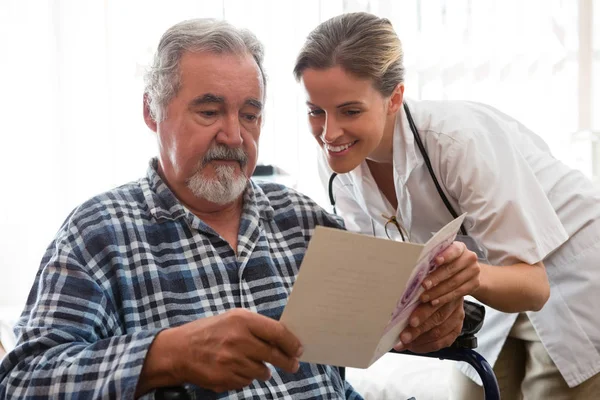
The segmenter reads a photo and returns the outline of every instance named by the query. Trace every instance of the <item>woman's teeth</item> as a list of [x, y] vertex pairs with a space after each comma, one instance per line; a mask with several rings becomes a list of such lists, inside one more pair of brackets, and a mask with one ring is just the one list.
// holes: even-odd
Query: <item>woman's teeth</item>
[[341, 152], [347, 149], [352, 146], [356, 142], [352, 142], [339, 146], [334, 146], [326, 144], [325, 145], [325, 146], [328, 151], [336, 153]]

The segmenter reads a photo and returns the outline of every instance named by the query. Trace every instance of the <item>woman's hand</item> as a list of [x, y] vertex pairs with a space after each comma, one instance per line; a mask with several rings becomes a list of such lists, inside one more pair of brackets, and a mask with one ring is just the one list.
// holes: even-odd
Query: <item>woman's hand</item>
[[437, 269], [430, 273], [422, 283], [425, 290], [420, 297], [422, 302], [429, 302], [434, 306], [442, 305], [463, 296], [472, 294], [480, 287], [480, 267], [477, 256], [474, 252], [468, 250], [464, 243], [455, 241], [434, 260], [438, 266]]

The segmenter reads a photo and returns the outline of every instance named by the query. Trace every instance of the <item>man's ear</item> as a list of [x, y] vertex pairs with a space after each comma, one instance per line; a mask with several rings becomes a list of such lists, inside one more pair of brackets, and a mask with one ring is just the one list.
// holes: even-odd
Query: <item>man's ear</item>
[[157, 132], [157, 124], [152, 115], [150, 111], [147, 94], [144, 94], [143, 99], [143, 112], [144, 120], [146, 124], [153, 132]]
[[404, 84], [402, 82], [396, 86], [389, 100], [388, 114], [395, 114], [399, 110], [403, 103]]

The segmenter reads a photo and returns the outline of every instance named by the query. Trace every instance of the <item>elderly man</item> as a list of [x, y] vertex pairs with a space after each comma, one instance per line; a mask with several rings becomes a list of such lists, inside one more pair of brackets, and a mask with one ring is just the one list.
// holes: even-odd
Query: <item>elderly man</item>
[[[186, 385], [198, 398], [312, 398], [360, 398], [332, 366], [298, 363], [303, 346], [278, 320], [295, 279], [301, 261], [316, 224], [341, 228], [340, 222], [306, 197], [277, 184], [257, 184], [249, 180], [255, 167], [265, 91], [261, 45], [251, 33], [237, 30], [223, 21], [195, 20], [176, 24], [163, 35], [148, 77], [144, 100], [144, 122], [158, 135], [158, 158], [151, 161], [146, 177], [98, 196], [78, 207], [67, 219], [44, 256], [23, 315], [16, 329], [19, 343], [0, 365], [0, 398], [37, 399], [47, 396], [61, 398], [135, 398], [161, 387]], [[426, 351], [449, 345], [459, 333], [463, 321], [462, 298], [442, 307], [422, 306], [414, 312], [418, 322], [408, 329], [414, 339], [408, 348]]]

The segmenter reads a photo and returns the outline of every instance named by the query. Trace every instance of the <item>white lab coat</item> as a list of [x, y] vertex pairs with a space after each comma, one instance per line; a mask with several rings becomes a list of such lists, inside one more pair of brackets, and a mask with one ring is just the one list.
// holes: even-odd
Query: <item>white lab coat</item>
[[[517, 121], [486, 105], [467, 102], [435, 102], [406, 100], [439, 182], [453, 207], [459, 214], [466, 212], [465, 226], [468, 232], [488, 249], [488, 258], [492, 265], [506, 265], [521, 261], [532, 264], [544, 260], [551, 287], [550, 299], [541, 311], [527, 313], [541, 340], [569, 386], [577, 385], [600, 371], [600, 313], [596, 308], [600, 302], [600, 194], [580, 172], [570, 169], [551, 155], [547, 146], [541, 139]], [[416, 144], [402, 108], [397, 117], [393, 145], [393, 162], [398, 208], [397, 213], [378, 189], [365, 162], [349, 173], [336, 176], [333, 188], [338, 214], [343, 217], [348, 230], [385, 237], [383, 214], [396, 216], [410, 234], [410, 241], [423, 243], [452, 218], [437, 192]], [[478, 336], [480, 353], [493, 365], [518, 314], [507, 314], [486, 307], [486, 320]], [[326, 189], [331, 172], [321, 152], [319, 171]], [[464, 372], [479, 383], [475, 373], [465, 367]]]

